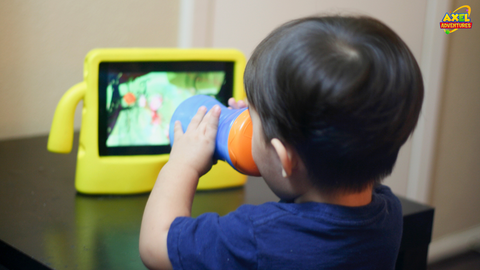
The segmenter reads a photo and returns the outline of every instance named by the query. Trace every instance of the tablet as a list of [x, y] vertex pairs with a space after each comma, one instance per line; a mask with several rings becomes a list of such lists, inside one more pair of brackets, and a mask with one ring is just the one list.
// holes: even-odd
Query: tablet
[[[87, 54], [84, 65], [84, 81], [74, 86], [64, 94], [57, 107], [54, 117], [47, 147], [49, 151], [61, 153], [70, 153], [73, 140], [73, 120], [75, 108], [80, 100], [83, 100], [83, 105], [75, 182], [76, 189], [80, 192], [90, 194], [123, 194], [147, 192], [151, 190], [160, 169], [168, 160], [170, 151], [169, 126], [171, 117], [177, 106], [184, 100], [194, 95], [210, 95], [225, 105], [230, 97], [241, 99], [246, 98], [243, 86], [243, 73], [245, 66], [245, 58], [241, 52], [231, 49], [133, 49], [95, 49]], [[237, 172], [226, 163], [220, 161], [211, 171], [201, 178], [198, 185], [198, 189], [210, 189], [234, 187], [245, 184], [246, 177]]]

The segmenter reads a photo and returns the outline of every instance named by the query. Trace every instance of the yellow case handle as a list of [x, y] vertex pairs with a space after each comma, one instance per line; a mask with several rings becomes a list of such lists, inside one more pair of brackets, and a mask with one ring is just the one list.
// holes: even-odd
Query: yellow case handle
[[76, 107], [79, 101], [83, 99], [86, 93], [87, 86], [85, 82], [81, 82], [72, 87], [63, 95], [56, 108], [50, 132], [48, 140], [47, 149], [52, 152], [61, 153], [70, 153], [72, 148], [74, 132], [74, 116]]

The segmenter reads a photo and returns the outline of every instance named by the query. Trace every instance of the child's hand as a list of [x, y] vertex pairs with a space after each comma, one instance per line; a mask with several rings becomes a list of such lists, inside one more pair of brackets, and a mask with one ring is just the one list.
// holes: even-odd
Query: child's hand
[[237, 102], [233, 97], [228, 100], [228, 104], [230, 109], [241, 109], [246, 107], [249, 105], [245, 102], [247, 101], [240, 100]]
[[176, 122], [174, 128], [174, 142], [168, 163], [171, 166], [175, 166], [180, 170], [187, 170], [191, 169], [198, 174], [198, 178], [209, 171], [213, 163], [212, 159], [215, 148], [215, 142], [219, 119], [221, 111], [220, 107], [216, 105], [206, 114], [207, 109], [204, 106], [200, 107], [196, 114], [192, 119], [185, 133], [183, 131], [179, 121]]

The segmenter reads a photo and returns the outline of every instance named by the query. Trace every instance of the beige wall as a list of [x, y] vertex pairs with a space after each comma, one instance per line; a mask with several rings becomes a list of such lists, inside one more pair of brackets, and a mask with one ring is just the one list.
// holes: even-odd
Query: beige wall
[[[0, 139], [29, 136], [48, 133], [56, 105], [63, 94], [72, 86], [82, 80], [83, 60], [89, 50], [100, 47], [176, 47], [177, 43], [179, 0], [106, 0], [98, 1], [92, 0], [76, 1], [54, 0], [23, 0], [21, 1], [1, 1], [0, 10]], [[80, 107], [78, 105], [75, 122], [76, 129], [80, 126]]]
[[[479, 19], [480, 1], [475, 1], [462, 0], [453, 2], [451, 11], [463, 5], [471, 5], [473, 28], [469, 30], [460, 30], [448, 35], [448, 52], [443, 97], [440, 111], [439, 134], [436, 152], [436, 158], [433, 177], [432, 202], [436, 209], [434, 227], [434, 240], [480, 226], [480, 75], [480, 30], [474, 23]], [[476, 235], [478, 241], [480, 240], [480, 236]]]

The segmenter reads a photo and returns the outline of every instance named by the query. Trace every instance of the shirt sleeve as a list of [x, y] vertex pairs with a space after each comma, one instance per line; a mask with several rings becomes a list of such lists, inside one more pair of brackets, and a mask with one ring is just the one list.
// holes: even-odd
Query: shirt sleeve
[[168, 255], [174, 269], [256, 269], [256, 247], [253, 226], [249, 217], [238, 210], [220, 218], [216, 213], [207, 213], [195, 218], [179, 217], [174, 220], [169, 230], [167, 241]]

